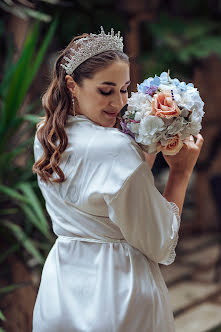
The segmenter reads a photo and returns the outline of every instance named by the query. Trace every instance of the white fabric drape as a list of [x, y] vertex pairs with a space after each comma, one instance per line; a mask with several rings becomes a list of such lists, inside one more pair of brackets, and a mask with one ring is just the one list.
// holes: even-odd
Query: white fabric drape
[[[38, 177], [38, 183], [46, 202], [46, 208], [51, 218], [54, 232], [58, 237], [47, 258], [43, 269], [41, 281], [33, 315], [33, 332], [174, 332], [173, 317], [168, 299], [168, 292], [157, 263], [170, 264], [174, 261], [180, 220], [177, 205], [170, 203], [155, 188], [152, 173], [146, 162], [141, 150], [131, 137], [122, 133], [118, 129], [101, 127], [83, 116], [69, 117], [66, 127], [69, 141], [68, 147], [63, 154], [60, 166], [68, 180], [60, 184], [45, 184]], [[36, 136], [34, 145], [35, 159], [38, 160], [43, 150]]]

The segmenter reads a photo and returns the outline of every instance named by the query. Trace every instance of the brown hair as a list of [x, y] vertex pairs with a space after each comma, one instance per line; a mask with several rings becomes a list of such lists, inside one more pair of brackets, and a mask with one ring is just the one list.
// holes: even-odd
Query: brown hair
[[[36, 127], [40, 127], [37, 131], [37, 136], [43, 148], [43, 155], [39, 160], [35, 162], [32, 168], [33, 173], [37, 173], [44, 182], [54, 182], [59, 183], [65, 181], [64, 173], [59, 166], [61, 155], [65, 150], [68, 144], [68, 138], [65, 129], [65, 124], [68, 116], [72, 110], [72, 97], [66, 85], [65, 77], [66, 73], [61, 64], [66, 62], [63, 58], [70, 56], [70, 49], [72, 48], [76, 49], [75, 41], [81, 38], [89, 36], [87, 33], [72, 39], [68, 46], [61, 52], [55, 64], [52, 81], [42, 99], [42, 103], [45, 110], [46, 114], [42, 121]], [[96, 72], [103, 69], [116, 60], [120, 60], [129, 63], [128, 57], [124, 52], [110, 50], [102, 53], [90, 58], [78, 66], [71, 75], [77, 84], [80, 86], [85, 78], [92, 79]], [[52, 176], [54, 172], [59, 176], [56, 179]], [[119, 126], [119, 118], [115, 125], [115, 126]]]

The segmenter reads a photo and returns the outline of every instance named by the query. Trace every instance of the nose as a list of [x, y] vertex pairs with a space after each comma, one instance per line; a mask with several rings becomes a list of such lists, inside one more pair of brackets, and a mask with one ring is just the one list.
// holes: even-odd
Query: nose
[[124, 106], [123, 95], [122, 97], [121, 93], [117, 94], [115, 94], [115, 95], [112, 100], [111, 99], [110, 105], [115, 108], [120, 110]]

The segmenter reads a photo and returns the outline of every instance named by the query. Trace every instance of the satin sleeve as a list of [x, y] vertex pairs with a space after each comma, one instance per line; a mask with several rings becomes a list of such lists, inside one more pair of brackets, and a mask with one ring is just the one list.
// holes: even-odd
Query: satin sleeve
[[175, 258], [175, 249], [178, 239], [178, 233], [180, 222], [179, 210], [175, 203], [167, 201], [156, 188], [154, 184], [154, 179], [149, 165], [143, 160], [137, 167], [131, 175], [126, 180], [121, 188], [115, 195], [105, 194], [104, 198], [108, 207], [109, 218], [118, 225], [125, 238], [128, 243], [143, 253], [149, 259], [155, 262], [167, 265], [171, 264]]

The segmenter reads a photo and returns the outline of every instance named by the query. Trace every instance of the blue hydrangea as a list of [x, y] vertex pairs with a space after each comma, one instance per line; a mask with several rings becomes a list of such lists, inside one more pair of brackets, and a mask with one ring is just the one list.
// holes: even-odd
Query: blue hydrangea
[[191, 83], [187, 84], [184, 82], [180, 82], [177, 78], [171, 79], [170, 76], [168, 81], [168, 73], [166, 72], [162, 72], [160, 75], [160, 76], [155, 75], [155, 77], [148, 77], [150, 78], [144, 80], [141, 84], [137, 84], [137, 88], [138, 92], [141, 92], [146, 94], [153, 95], [158, 88], [160, 84], [166, 85], [170, 85], [171, 84], [177, 87], [181, 92], [185, 92], [188, 88], [189, 87], [193, 87], [195, 86]]
[[160, 74], [160, 78], [161, 84], [169, 85], [167, 84], [169, 84], [168, 80], [168, 76], [167, 72], [163, 72]]
[[186, 84], [185, 82], [180, 82], [178, 86], [179, 89], [183, 92], [185, 92], [188, 88], [189, 87], [193, 87], [195, 86], [191, 83]]
[[157, 89], [161, 82], [159, 77], [156, 74], [154, 78], [152, 77], [149, 78], [144, 80], [140, 85], [138, 84], [137, 83], [137, 88], [138, 92], [147, 93], [150, 91], [157, 90]]

